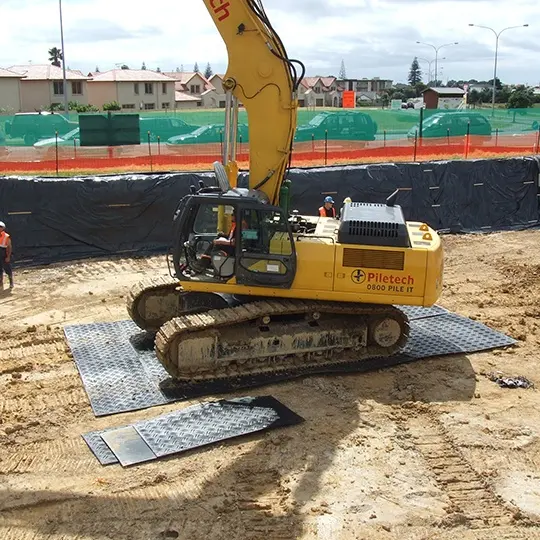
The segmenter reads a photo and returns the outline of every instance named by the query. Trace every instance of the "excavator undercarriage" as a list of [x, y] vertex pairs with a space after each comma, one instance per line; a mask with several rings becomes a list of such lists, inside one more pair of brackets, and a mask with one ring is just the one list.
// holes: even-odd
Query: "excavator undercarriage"
[[237, 298], [219, 294], [182, 291], [175, 281], [159, 278], [150, 282], [143, 282], [134, 288], [128, 300], [128, 309], [134, 321], [143, 329], [156, 333], [155, 344], [156, 355], [171, 377], [195, 382], [309, 368], [322, 368], [380, 356], [387, 357], [399, 351], [406, 343], [409, 333], [408, 319], [402, 311], [392, 306], [290, 299], [275, 299], [256, 297]]

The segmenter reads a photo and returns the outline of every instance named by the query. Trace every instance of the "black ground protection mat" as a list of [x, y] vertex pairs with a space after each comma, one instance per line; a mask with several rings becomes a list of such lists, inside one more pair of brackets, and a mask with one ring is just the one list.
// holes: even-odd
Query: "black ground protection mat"
[[128, 466], [183, 452], [228, 439], [277, 428], [294, 425], [304, 421], [301, 417], [271, 396], [257, 396], [215, 401], [192, 406], [147, 420], [138, 422], [128, 426], [87, 433], [82, 437], [103, 466], [120, 462], [121, 466]]
[[[230, 392], [283, 381], [312, 374], [312, 370], [299, 370], [259, 376], [244, 376], [226, 382], [220, 381], [192, 384], [172, 380], [156, 358], [153, 349], [153, 338], [142, 331], [131, 321], [65, 326], [64, 331], [95, 415], [102, 416], [141, 409], [172, 402], [214, 394]], [[374, 358], [317, 370], [318, 374], [331, 373], [366, 372], [415, 361], [421, 358], [480, 351], [515, 344], [515, 340], [482, 324], [439, 307], [425, 308], [399, 306], [409, 316], [411, 328], [410, 341], [402, 353], [389, 358]]]

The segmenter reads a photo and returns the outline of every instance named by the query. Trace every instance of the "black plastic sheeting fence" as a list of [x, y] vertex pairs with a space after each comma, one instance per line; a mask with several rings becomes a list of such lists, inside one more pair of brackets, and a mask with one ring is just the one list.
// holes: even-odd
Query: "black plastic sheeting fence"
[[[173, 215], [180, 199], [189, 192], [189, 185], [198, 185], [199, 179], [215, 186], [214, 174], [209, 173], [160, 173], [61, 178], [0, 177], [0, 220], [5, 221], [13, 240], [15, 266], [27, 266], [92, 257], [119, 255], [144, 255], [166, 252], [171, 243]], [[537, 159], [525, 157], [512, 159], [364, 165], [291, 170], [289, 177], [293, 182], [292, 207], [305, 214], [316, 214], [326, 194], [333, 195], [338, 207], [347, 195], [354, 201], [383, 202], [397, 188], [401, 188], [396, 203], [402, 206], [406, 219], [426, 222], [440, 232], [463, 233], [523, 229], [540, 225], [539, 194], [540, 163]], [[242, 172], [239, 184], [246, 186], [247, 174]]]

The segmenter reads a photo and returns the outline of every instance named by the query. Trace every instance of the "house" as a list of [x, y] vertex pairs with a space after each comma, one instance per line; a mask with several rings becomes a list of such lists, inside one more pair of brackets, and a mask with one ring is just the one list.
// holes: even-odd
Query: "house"
[[426, 89], [422, 92], [426, 110], [427, 109], [456, 109], [462, 106], [464, 102], [466, 92], [462, 88], [442, 87], [431, 87]]
[[177, 72], [163, 72], [169, 77], [175, 79], [175, 100], [177, 108], [194, 108], [203, 106], [203, 94], [209, 90], [213, 90], [214, 86], [200, 73], [192, 72], [185, 72], [179, 71]]
[[226, 93], [223, 87], [223, 83], [224, 75], [220, 74], [215, 74], [208, 80], [209, 84], [209, 88], [201, 95], [202, 99], [202, 106], [205, 108], [225, 108], [226, 104]]
[[386, 79], [382, 79], [379, 77], [374, 77], [371, 79], [366, 78], [358, 79], [350, 79], [340, 80], [339, 83], [346, 86], [346, 90], [352, 90], [365, 93], [369, 96], [372, 92], [379, 95], [391, 88], [393, 81]]
[[316, 76], [314, 77], [305, 77], [300, 83], [298, 95], [299, 107], [337, 107], [341, 106], [343, 87], [339, 81], [334, 77], [328, 77]]
[[[36, 65], [38, 64], [9, 66], [8, 70], [22, 75], [20, 82], [20, 89], [21, 111], [26, 112], [48, 109], [52, 106], [64, 105], [64, 91], [63, 72], [62, 68], [51, 65]], [[81, 104], [88, 104], [87, 83], [87, 77], [77, 70], [66, 70], [67, 94], [68, 101], [76, 101]]]
[[160, 110], [174, 109], [175, 103], [175, 80], [163, 74], [150, 70], [112, 69], [108, 71], [97, 73], [88, 82], [89, 103], [101, 109], [104, 104], [115, 101], [119, 103], [123, 111]]
[[21, 103], [21, 85], [20, 81], [23, 75], [9, 70], [0, 68], [0, 112], [13, 113], [19, 112], [22, 110]]

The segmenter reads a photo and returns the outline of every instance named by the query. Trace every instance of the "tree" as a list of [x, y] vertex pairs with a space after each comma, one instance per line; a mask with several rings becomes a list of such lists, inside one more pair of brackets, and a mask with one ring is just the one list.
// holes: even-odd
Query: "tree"
[[121, 67], [121, 69], [125, 70], [129, 70], [130, 69], [128, 65], [124, 64], [122, 64]]
[[61, 61], [63, 61], [63, 54], [61, 50], [56, 47], [52, 48], [48, 50], [49, 58], [49, 60], [53, 66], [61, 67]]
[[422, 93], [427, 87], [423, 82], [419, 82], [414, 85], [415, 94], [416, 92], [416, 97], [420, 97]]
[[160, 67], [157, 67], [156, 70], [156, 72], [161, 73], [161, 71]]
[[525, 108], [532, 107], [534, 101], [534, 97], [533, 90], [524, 86], [520, 85], [516, 89], [512, 91], [507, 103], [507, 108], [512, 109]]
[[176, 71], [177, 73], [180, 72], [180, 68], [178, 67], [176, 67]]
[[144, 60], [141, 67], [141, 70], [145, 70], [147, 69]]
[[341, 80], [343, 80], [347, 78], [345, 64], [343, 59], [342, 58], [341, 65], [338, 77]]
[[481, 97], [480, 93], [475, 89], [473, 89], [469, 94], [467, 100], [468, 103], [475, 106], [476, 105], [480, 103]]
[[210, 63], [207, 63], [206, 69], [205, 70], [204, 75], [206, 79], [210, 79], [212, 77], [213, 73]]
[[100, 71], [98, 66], [96, 66], [95, 71], [97, 73], [101, 72]]
[[200, 72], [199, 71], [199, 67], [197, 62], [196, 61], [193, 69], [193, 71], [196, 73]]
[[408, 81], [411, 86], [415, 86], [422, 81], [422, 73], [418, 61], [417, 57], [415, 57], [412, 63], [410, 68], [408, 77]]

